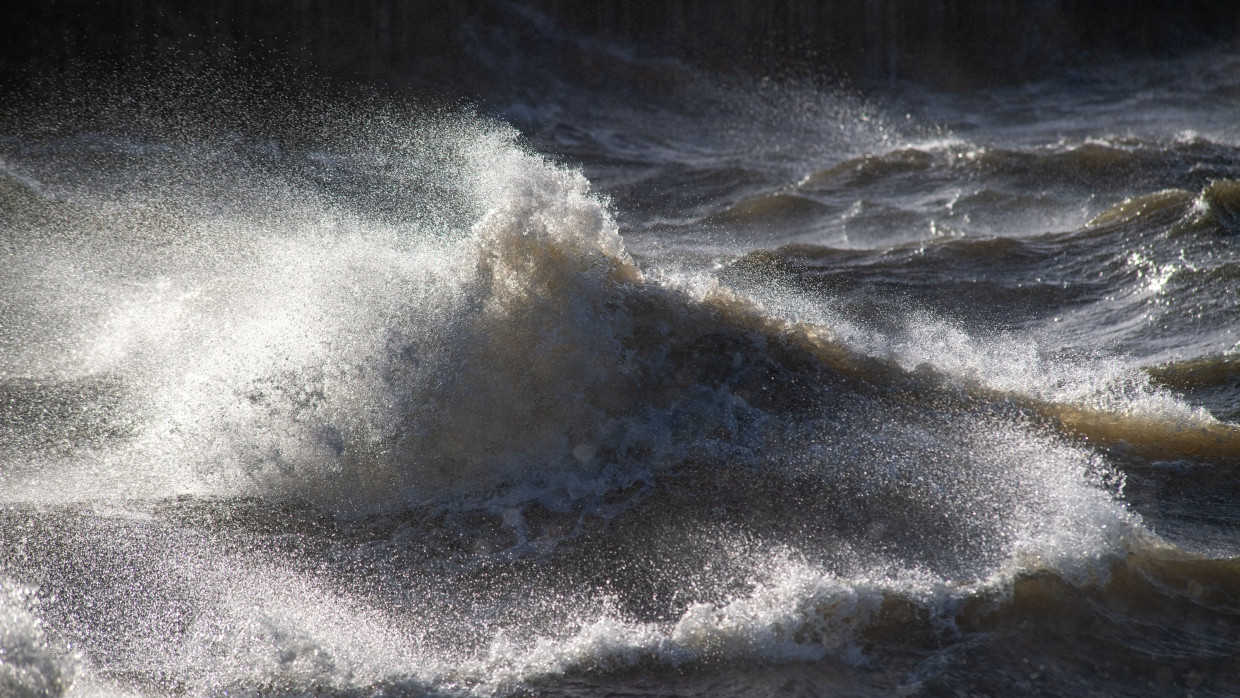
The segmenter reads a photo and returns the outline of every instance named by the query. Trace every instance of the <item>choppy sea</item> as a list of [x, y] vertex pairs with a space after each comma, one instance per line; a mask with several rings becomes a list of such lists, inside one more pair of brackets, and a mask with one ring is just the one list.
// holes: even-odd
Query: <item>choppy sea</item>
[[819, 83], [722, 77], [615, 50], [608, 60], [639, 68], [644, 80], [581, 79], [546, 62], [495, 57], [490, 67], [506, 87], [479, 105], [305, 101], [283, 113], [280, 130], [219, 126], [263, 96], [213, 84], [209, 109], [172, 87], [102, 93], [101, 102], [46, 99], [0, 137], [0, 693], [13, 696], [828, 695], [1236, 695], [1240, 681], [1240, 57], [1224, 54], [1096, 66], [1032, 84], [959, 93], [897, 83], [863, 92]]

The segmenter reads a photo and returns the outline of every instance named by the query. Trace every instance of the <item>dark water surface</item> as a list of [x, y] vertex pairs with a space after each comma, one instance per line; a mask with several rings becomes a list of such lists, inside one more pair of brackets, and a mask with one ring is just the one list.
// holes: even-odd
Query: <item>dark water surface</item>
[[1240, 685], [1240, 59], [1227, 54], [1111, 65], [1029, 85], [962, 94], [898, 85], [867, 93], [703, 75], [679, 64], [608, 54], [643, 78], [589, 80], [533, 59], [518, 61], [484, 40], [471, 50], [505, 88], [475, 111], [332, 104], [295, 136], [221, 131], [210, 114], [138, 109], [123, 129], [75, 111], [70, 126], [11, 129], [0, 143], [0, 694], [25, 696], [206, 695], [1235, 695]]

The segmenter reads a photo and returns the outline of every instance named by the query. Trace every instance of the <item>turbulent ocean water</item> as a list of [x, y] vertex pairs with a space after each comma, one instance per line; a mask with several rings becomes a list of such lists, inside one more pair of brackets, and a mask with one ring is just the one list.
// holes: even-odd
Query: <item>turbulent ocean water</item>
[[[306, 101], [286, 108], [216, 85], [203, 111], [174, 87], [105, 91], [107, 110], [85, 100], [47, 98], [0, 137], [0, 690], [5, 696], [836, 695], [1235, 695], [1240, 679], [1240, 61], [1228, 54], [1096, 67], [1026, 85], [952, 94], [900, 83], [865, 91], [718, 76], [596, 45], [590, 66], [513, 59], [484, 36], [473, 49], [503, 87], [477, 107]], [[279, 129], [230, 127], [235, 113], [280, 114]]]

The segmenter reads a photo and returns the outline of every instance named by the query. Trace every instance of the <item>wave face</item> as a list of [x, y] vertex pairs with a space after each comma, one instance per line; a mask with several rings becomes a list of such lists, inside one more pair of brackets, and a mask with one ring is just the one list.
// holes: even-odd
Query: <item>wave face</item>
[[76, 113], [73, 127], [15, 129], [0, 142], [4, 254], [0, 288], [0, 691], [17, 695], [547, 695], [768, 693], [793, 687], [808, 694], [1103, 693], [1229, 695], [1240, 682], [1234, 648], [1240, 629], [1237, 384], [1240, 133], [1219, 94], [1234, 89], [1224, 56], [1183, 63], [1199, 79], [1134, 93], [1147, 65], [987, 94], [945, 95], [909, 88], [865, 99], [806, 87], [726, 81], [545, 27], [544, 41], [677, 81], [583, 84], [537, 50], [516, 58], [479, 39], [477, 60], [512, 82], [486, 107], [516, 124], [466, 111], [332, 103], [280, 131], [221, 133], [165, 104], [121, 130]]

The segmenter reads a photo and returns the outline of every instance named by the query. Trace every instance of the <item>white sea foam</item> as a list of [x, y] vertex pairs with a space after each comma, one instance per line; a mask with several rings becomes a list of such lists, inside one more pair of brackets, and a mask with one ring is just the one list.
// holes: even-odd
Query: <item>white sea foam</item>
[[0, 579], [0, 694], [14, 698], [44, 698], [63, 695], [73, 684], [77, 670], [74, 654], [56, 645], [46, 637], [43, 621], [38, 614], [38, 599], [33, 589]]
[[[905, 407], [856, 375], [836, 380], [828, 354], [876, 357], [909, 376], [922, 366], [997, 390], [1114, 408], [1133, 405], [1124, 368], [1076, 374], [1014, 340], [979, 339], [936, 319], [913, 315], [899, 338], [867, 333], [789, 295], [747, 297], [709, 277], [645, 274], [626, 253], [617, 224], [583, 175], [520, 149], [508, 129], [466, 119], [392, 145], [394, 151], [308, 157], [318, 167], [390, 167], [410, 198], [433, 191], [428, 210], [401, 203], [391, 217], [353, 210], [305, 188], [263, 178], [237, 164], [245, 206], [229, 200], [160, 202], [157, 226], [94, 241], [104, 255], [75, 254], [64, 230], [54, 251], [70, 268], [55, 287], [70, 305], [87, 309], [45, 381], [109, 376], [122, 384], [119, 410], [133, 429], [96, 447], [22, 457], [22, 469], [6, 475], [4, 499], [20, 506], [201, 496], [271, 503], [309, 503], [316, 512], [382, 518], [395, 512], [482, 511], [516, 544], [500, 552], [479, 542], [462, 563], [448, 555], [382, 580], [400, 588], [401, 609], [335, 585], [357, 547], [394, 552], [426, 531], [331, 548], [323, 573], [284, 561], [280, 536], [211, 531], [201, 550], [158, 551], [159, 516], [118, 529], [117, 539], [133, 542], [126, 567], [176, 579], [194, 613], [163, 634], [133, 632], [95, 667], [99, 675], [155, 677], [192, 695], [393, 685], [415, 691], [502, 693], [569, 672], [742, 660], [867, 662], [864, 637], [888, 602], [906, 603], [947, 634], [957, 605], [976, 595], [998, 595], [1020, 575], [1044, 569], [1072, 579], [1097, 580], [1140, 530], [1140, 520], [1116, 501], [1113, 474], [1101, 458], [1000, 411]], [[549, 585], [479, 600], [437, 596], [474, 568], [542, 555], [579, 538], [581, 522], [531, 543], [526, 524], [537, 506], [554, 513], [598, 513], [608, 495], [639, 485], [654, 489], [658, 474], [704, 478], [702, 497], [734, 484], [712, 478], [725, 469], [782, 478], [789, 493], [803, 480], [839, 501], [790, 501], [807, 512], [855, 505], [858, 517], [822, 527], [835, 547], [814, 554], [717, 530], [704, 539], [744, 588], [676, 603], [657, 621], [626, 612], [607, 589]], [[28, 648], [20, 676], [65, 676], [25, 606], [17, 605], [2, 647]], [[178, 610], [147, 591], [121, 595], [128, 616], [169, 616]], [[85, 295], [67, 290], [67, 281], [84, 274], [98, 280]], [[1136, 403], [1156, 403], [1160, 395], [1139, 383]], [[79, 635], [97, 630], [83, 610]], [[594, 563], [638, 567], [644, 558]], [[246, 554], [204, 552], [225, 544]]]

